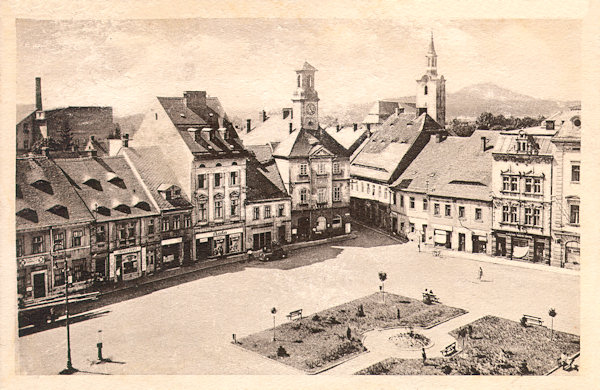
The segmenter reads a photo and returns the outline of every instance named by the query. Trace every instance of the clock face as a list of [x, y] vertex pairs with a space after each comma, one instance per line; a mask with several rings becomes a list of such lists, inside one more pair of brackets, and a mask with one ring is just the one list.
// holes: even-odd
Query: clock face
[[315, 104], [311, 103], [308, 103], [306, 106], [306, 113], [310, 115], [314, 115], [316, 112], [316, 108]]

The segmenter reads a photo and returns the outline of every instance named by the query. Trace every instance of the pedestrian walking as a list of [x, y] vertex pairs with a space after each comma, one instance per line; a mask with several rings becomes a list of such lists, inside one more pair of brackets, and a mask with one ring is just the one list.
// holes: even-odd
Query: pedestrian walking
[[479, 279], [481, 282], [483, 275], [483, 271], [481, 267], [479, 267]]
[[424, 347], [422, 349], [422, 355], [423, 365], [425, 365], [427, 356], [426, 357], [426, 353]]

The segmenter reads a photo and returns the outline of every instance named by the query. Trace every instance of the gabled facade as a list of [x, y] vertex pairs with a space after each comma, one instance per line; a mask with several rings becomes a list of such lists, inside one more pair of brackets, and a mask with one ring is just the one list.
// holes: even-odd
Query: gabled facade
[[493, 254], [511, 259], [550, 264], [551, 238], [552, 178], [553, 156], [551, 138], [557, 131], [543, 128], [530, 128], [501, 133], [493, 154], [494, 159], [492, 175], [493, 207]]
[[557, 133], [552, 139], [554, 150], [552, 187], [553, 193], [552, 199], [553, 203], [552, 214], [552, 253], [551, 264], [555, 266], [579, 269], [580, 265], [580, 201], [582, 192], [581, 185], [581, 134], [582, 128], [580, 107], [574, 107], [569, 110], [552, 116], [545, 121], [546, 128], [557, 128]]
[[16, 196], [15, 200], [16, 218], [17, 291], [23, 301], [39, 299], [63, 293], [64, 287], [64, 271], [66, 262], [73, 278], [72, 290], [83, 289], [90, 285], [94, 277], [90, 254], [90, 228], [94, 218], [63, 173], [50, 159], [45, 157], [17, 158], [16, 165]]
[[245, 213], [244, 203], [246, 199], [246, 162], [248, 155], [222, 107], [216, 98], [208, 96], [205, 91], [186, 91], [183, 97], [158, 97], [144, 119], [132, 142], [133, 147], [157, 147], [161, 150], [165, 160], [174, 173], [183, 193], [189, 198], [193, 206], [194, 245], [192, 247], [192, 258], [197, 261], [237, 253], [244, 252], [243, 224]]

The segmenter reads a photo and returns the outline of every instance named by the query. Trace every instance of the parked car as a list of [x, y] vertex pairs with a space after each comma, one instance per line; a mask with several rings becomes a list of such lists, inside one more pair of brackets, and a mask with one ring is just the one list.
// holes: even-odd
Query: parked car
[[269, 261], [281, 259], [287, 257], [287, 252], [279, 245], [274, 245], [270, 248], [266, 248], [262, 250], [264, 251], [259, 255], [259, 260], [262, 261]]

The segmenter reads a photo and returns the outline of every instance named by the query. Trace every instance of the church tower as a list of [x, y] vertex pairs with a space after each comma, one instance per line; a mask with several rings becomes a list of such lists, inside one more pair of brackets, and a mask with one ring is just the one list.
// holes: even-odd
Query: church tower
[[314, 88], [315, 72], [318, 70], [312, 66], [306, 61], [301, 69], [296, 70], [296, 89], [292, 97], [293, 107], [293, 127], [298, 130], [302, 128], [313, 130], [319, 129], [318, 118], [318, 94]]
[[437, 55], [434, 46], [433, 34], [432, 34], [428, 52], [426, 56], [427, 60], [427, 66], [426, 73], [417, 82], [416, 104], [417, 112], [419, 116], [425, 111], [442, 126], [445, 126], [446, 97], [445, 88], [445, 81], [444, 76], [438, 77], [437, 68]]

